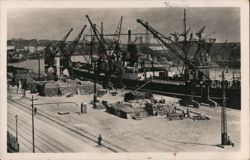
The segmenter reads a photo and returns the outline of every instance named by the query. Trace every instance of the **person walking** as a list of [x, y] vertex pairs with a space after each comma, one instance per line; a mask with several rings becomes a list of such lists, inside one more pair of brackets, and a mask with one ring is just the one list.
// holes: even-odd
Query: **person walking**
[[99, 134], [98, 141], [98, 146], [101, 146], [102, 138], [101, 134], [100, 136]]

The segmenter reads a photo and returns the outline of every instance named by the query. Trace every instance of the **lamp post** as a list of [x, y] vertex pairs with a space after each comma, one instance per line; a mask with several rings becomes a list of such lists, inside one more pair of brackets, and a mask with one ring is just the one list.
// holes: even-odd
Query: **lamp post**
[[95, 75], [94, 80], [94, 89], [93, 102], [93, 108], [96, 108], [96, 98], [97, 100], [96, 93], [96, 85], [97, 81], [96, 83], [97, 79], [97, 73], [96, 75], [97, 72], [96, 63], [94, 63], [94, 77]]
[[35, 153], [35, 146], [34, 133], [34, 105], [33, 100], [34, 102], [33, 96], [32, 94], [32, 143], [33, 149], [33, 153]]

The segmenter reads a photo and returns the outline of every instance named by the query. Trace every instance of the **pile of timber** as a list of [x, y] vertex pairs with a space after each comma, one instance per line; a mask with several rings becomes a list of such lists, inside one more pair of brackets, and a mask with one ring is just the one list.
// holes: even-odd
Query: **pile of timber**
[[156, 103], [158, 104], [153, 104], [152, 107], [154, 116], [155, 115], [163, 116], [167, 114], [170, 108], [171, 107], [167, 104]]
[[149, 115], [153, 115], [155, 116], [160, 115], [158, 116], [163, 116], [167, 115], [167, 114], [172, 112], [176, 112], [176, 110], [180, 110], [177, 104], [175, 103], [146, 103], [145, 105], [145, 109], [148, 113]]

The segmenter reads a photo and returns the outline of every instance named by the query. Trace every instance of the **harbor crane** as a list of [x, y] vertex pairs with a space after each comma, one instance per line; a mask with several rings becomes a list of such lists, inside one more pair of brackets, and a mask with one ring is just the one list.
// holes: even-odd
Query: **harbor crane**
[[[118, 61], [119, 51], [121, 50], [117, 50], [107, 43], [103, 36], [100, 34], [96, 27], [90, 19], [88, 15], [86, 15], [86, 17], [88, 20], [95, 36], [96, 38], [99, 43], [99, 47], [97, 64], [94, 65], [97, 65], [95, 70], [97, 75], [102, 72], [103, 73], [105, 74], [105, 79], [103, 84], [107, 85], [103, 87], [109, 87], [110, 85], [109, 81], [110, 77], [111, 74], [115, 74], [115, 68], [117, 69], [119, 73], [116, 74], [119, 75], [120, 75], [123, 69], [122, 68], [120, 65], [115, 62]], [[116, 42], [119, 43], [121, 29], [123, 16], [122, 18], [121, 16], [118, 26], [116, 30], [116, 38], [112, 38], [118, 41]]]
[[195, 65], [191, 62], [186, 60], [182, 55], [184, 53], [180, 53], [180, 51], [176, 49], [176, 48], [165, 41], [162, 37], [163, 34], [160, 33], [150, 26], [145, 24], [142, 20], [138, 19], [137, 18], [137, 22], [141, 24], [141, 25], [147, 29], [153, 34], [154, 38], [155, 38], [161, 42], [165, 47], [169, 49], [170, 52], [171, 50], [171, 53], [175, 55], [175, 56], [181, 60], [188, 66], [191, 68], [195, 68]]
[[117, 27], [115, 33], [113, 37], [113, 41], [121, 42], [120, 41], [121, 29], [122, 27], [123, 17], [122, 15], [120, 19]]
[[88, 25], [84, 25], [84, 26], [80, 32], [76, 37], [68, 46], [67, 48], [66, 46], [66, 51], [65, 49], [63, 53], [62, 51], [62, 57], [61, 55], [60, 60], [61, 72], [65, 69], [67, 69], [69, 73], [69, 75], [72, 75], [72, 70], [71, 57], [75, 52], [78, 45], [81, 37], [84, 31], [87, 26]]
[[99, 43], [99, 53], [98, 51], [99, 60], [100, 60], [106, 57], [107, 55], [107, 51], [109, 48], [108, 44], [107, 43], [103, 37], [99, 32], [96, 27], [90, 19], [88, 15], [86, 15], [87, 20], [88, 20], [93, 31], [94, 35]]
[[[187, 39], [187, 32], [185, 22], [185, 17], [184, 20], [184, 27], [185, 25], [184, 34], [184, 41], [177, 44], [175, 43], [169, 43], [165, 40], [169, 40], [167, 36], [165, 36], [156, 30], [152, 27], [145, 23], [140, 19], [137, 19], [138, 24], [139, 23], [150, 32], [154, 37], [158, 41], [165, 47], [175, 56], [183, 62], [185, 67], [184, 77], [183, 77], [186, 83], [189, 87], [190, 88], [191, 96], [186, 96], [186, 98], [179, 102], [187, 105], [191, 104], [195, 106], [195, 107], [199, 107], [199, 106], [198, 102], [194, 101], [193, 98], [192, 93], [193, 95], [193, 89], [196, 84], [198, 84], [205, 79], [209, 80], [204, 82], [206, 82], [207, 94], [205, 98], [204, 96], [204, 101], [214, 106], [218, 105], [217, 104], [209, 98], [209, 87], [210, 79], [209, 75], [205, 74], [208, 70], [209, 68], [206, 63], [201, 66], [199, 65], [202, 63], [197, 63], [198, 59], [194, 59], [190, 60], [187, 57], [188, 50], [190, 43], [191, 45], [192, 35], [189, 42]], [[205, 25], [197, 34], [201, 39], [201, 35], [205, 29]], [[205, 46], [199, 46], [198, 50], [196, 51], [197, 53], [201, 51], [201, 48], [205, 48]], [[184, 18], [185, 16], [185, 9], [184, 11]], [[205, 45], [205, 40], [203, 44], [201, 45]]]
[[120, 47], [120, 39], [122, 24], [123, 20], [123, 16], [121, 16], [120, 20], [116, 29], [115, 34], [113, 38], [114, 54], [118, 55], [120, 50], [121, 50]]
[[73, 29], [72, 27], [63, 38], [63, 39], [54, 45], [51, 44], [51, 43], [46, 46], [45, 51], [45, 73], [48, 73], [48, 69], [51, 67], [52, 67], [54, 71], [53, 72], [56, 77], [56, 63], [55, 59], [56, 55], [60, 52], [64, 52], [62, 51], [65, 50], [65, 42], [68, 37], [73, 30]]

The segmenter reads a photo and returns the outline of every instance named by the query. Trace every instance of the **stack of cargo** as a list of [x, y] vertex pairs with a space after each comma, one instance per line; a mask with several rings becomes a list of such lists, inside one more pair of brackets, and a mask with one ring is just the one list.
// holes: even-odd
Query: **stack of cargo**
[[[81, 92], [78, 94], [89, 94], [94, 93], [94, 83], [89, 81], [78, 81], [77, 86], [79, 92]], [[97, 91], [103, 88], [102, 87], [102, 86], [98, 84], [96, 84], [96, 89]]]
[[41, 89], [43, 89], [44, 96], [50, 96], [48, 97], [54, 96], [61, 95], [59, 88], [59, 84], [57, 83], [51, 82], [47, 82], [49, 83], [46, 83], [42, 86], [45, 87]]
[[118, 116], [119, 117], [127, 119], [131, 119], [134, 118], [132, 119], [144, 118], [148, 116], [147, 112], [143, 109], [145, 108], [137, 107], [139, 108], [134, 108], [130, 105], [132, 104], [126, 103], [114, 103], [116, 104], [112, 104], [106, 105], [106, 110], [107, 112]]
[[170, 108], [171, 107], [167, 104], [166, 104], [156, 103], [158, 104], [154, 104], [152, 105], [153, 113], [159, 115], [159, 116], [163, 116], [166, 115]]
[[[90, 94], [94, 92], [94, 85], [92, 82], [86, 81], [76, 81], [70, 80], [72, 81], [65, 81], [67, 82], [59, 81], [57, 82], [53, 81], [45, 82], [41, 82], [37, 83], [37, 87], [36, 87], [39, 94], [39, 95], [44, 96], [61, 96], [66, 95], [66, 96], [70, 95], [81, 94]], [[96, 87], [98, 91], [98, 89], [102, 89], [102, 86], [98, 84], [97, 85]]]
[[76, 82], [69, 81], [71, 82], [68, 82], [64, 83], [66, 82], [60, 83], [59, 84], [59, 88], [61, 95], [68, 95], [72, 94], [73, 95], [77, 93], [77, 86]]
[[145, 100], [133, 100], [129, 101], [129, 102], [133, 108], [144, 108], [147, 103], [149, 103], [149, 101]]
[[150, 92], [129, 92], [125, 94], [124, 97], [124, 101], [127, 102], [131, 100], [147, 99], [151, 99], [153, 96], [154, 95]]
[[155, 115], [164, 116], [166, 115], [173, 110], [179, 109], [180, 108], [176, 105], [178, 104], [170, 103], [146, 103], [145, 106], [145, 110], [149, 113], [147, 114], [152, 115], [157, 116]]

